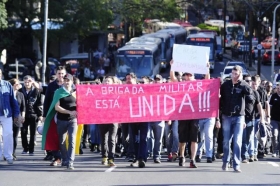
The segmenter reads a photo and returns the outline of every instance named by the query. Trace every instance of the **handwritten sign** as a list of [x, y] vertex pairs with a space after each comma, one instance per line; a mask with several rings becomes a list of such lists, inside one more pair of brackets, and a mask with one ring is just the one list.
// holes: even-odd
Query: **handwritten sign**
[[78, 123], [91, 124], [126, 123], [169, 120], [175, 120], [194, 119], [214, 117], [218, 116], [219, 98], [219, 91], [220, 83], [219, 79], [212, 79], [208, 80], [201, 80], [184, 82], [160, 84], [156, 84], [120, 85], [77, 85], [77, 101]]
[[173, 66], [172, 64], [171, 69], [172, 71], [183, 72], [187, 72], [191, 73], [204, 74], [208, 73], [209, 69], [208, 71], [207, 63], [209, 60], [210, 51], [210, 47], [199, 46], [185, 45], [174, 44], [173, 49]]

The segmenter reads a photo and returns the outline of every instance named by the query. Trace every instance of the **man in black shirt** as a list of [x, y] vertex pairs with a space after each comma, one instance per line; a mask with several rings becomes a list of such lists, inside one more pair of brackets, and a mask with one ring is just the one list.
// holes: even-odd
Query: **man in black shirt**
[[271, 116], [272, 134], [272, 144], [273, 152], [272, 157], [277, 157], [275, 156], [279, 155], [279, 142], [278, 138], [279, 136], [280, 118], [280, 112], [279, 114], [280, 106], [280, 86], [279, 84], [276, 88], [276, 93], [272, 94], [270, 101], [271, 109]]
[[[255, 76], [251, 77], [246, 75], [245, 80], [252, 88], [253, 90], [253, 99], [252, 99], [248, 96], [245, 97], [245, 117], [246, 129], [245, 127], [243, 131], [242, 146], [241, 152], [242, 162], [244, 163], [248, 163], [248, 154], [249, 156], [249, 162], [253, 162], [254, 160], [253, 148], [254, 142], [254, 131], [255, 115], [256, 111], [261, 114], [260, 115], [264, 124], [264, 121], [262, 113], [262, 107], [260, 101], [259, 93], [257, 91], [257, 84]], [[251, 146], [250, 150], [248, 150], [249, 146]]]

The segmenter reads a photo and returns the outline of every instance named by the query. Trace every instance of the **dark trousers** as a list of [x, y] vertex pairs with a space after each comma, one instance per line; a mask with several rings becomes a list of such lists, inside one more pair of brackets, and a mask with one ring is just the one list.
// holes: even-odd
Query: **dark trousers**
[[84, 125], [83, 129], [82, 142], [85, 143], [88, 141], [90, 134], [89, 129], [89, 125]]
[[123, 151], [124, 154], [127, 154], [129, 146], [129, 140], [128, 142], [129, 132], [129, 124], [121, 124], [122, 137]]
[[[138, 160], [142, 160], [147, 161], [147, 141], [148, 127], [148, 123], [146, 122], [142, 122], [144, 123], [133, 123], [128, 126], [131, 128], [132, 135], [136, 136], [135, 137], [135, 141], [134, 143], [136, 159]], [[140, 135], [139, 133], [140, 131]]]
[[99, 125], [101, 144], [101, 148], [102, 156], [103, 158], [107, 157], [110, 159], [114, 159], [115, 150], [116, 146], [116, 137], [118, 128], [118, 124], [101, 124]]
[[16, 149], [18, 141], [18, 137], [20, 129], [21, 128], [14, 125], [13, 126], [13, 154], [15, 154]]
[[[37, 117], [27, 117], [29, 118], [25, 118], [25, 122], [23, 123], [23, 127], [21, 129], [21, 134], [22, 144], [24, 151], [29, 151], [29, 153], [33, 153], [34, 151], [34, 142], [37, 125], [37, 121], [36, 123]], [[28, 143], [27, 136], [28, 132], [28, 128], [29, 128], [30, 134], [30, 139]]]

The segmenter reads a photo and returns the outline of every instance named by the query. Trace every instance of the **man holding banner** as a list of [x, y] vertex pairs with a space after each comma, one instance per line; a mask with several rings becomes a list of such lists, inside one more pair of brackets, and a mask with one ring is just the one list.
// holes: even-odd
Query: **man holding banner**
[[224, 151], [222, 169], [227, 172], [230, 159], [230, 151], [231, 141], [233, 141], [233, 167], [235, 172], [241, 172], [240, 166], [241, 158], [241, 150], [242, 142], [243, 128], [246, 127], [245, 120], [244, 115], [245, 117], [245, 96], [248, 96], [248, 99], [253, 99], [252, 92], [251, 87], [243, 80], [242, 71], [242, 67], [236, 65], [232, 70], [231, 76], [231, 80], [226, 80], [222, 85], [220, 91], [221, 98], [220, 99], [221, 110], [222, 114], [223, 132], [224, 139], [223, 140], [223, 153]]

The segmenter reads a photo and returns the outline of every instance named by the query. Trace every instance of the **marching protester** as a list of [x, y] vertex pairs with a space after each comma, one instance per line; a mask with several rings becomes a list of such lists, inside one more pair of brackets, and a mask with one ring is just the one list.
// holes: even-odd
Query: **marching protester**
[[270, 101], [271, 109], [271, 116], [272, 134], [272, 148], [273, 152], [272, 153], [272, 157], [280, 156], [279, 155], [279, 136], [280, 120], [280, 116], [279, 112], [280, 108], [280, 86], [279, 84], [276, 88], [276, 93], [272, 94]]
[[14, 93], [14, 94], [16, 97], [20, 111], [20, 116], [21, 114], [22, 120], [22, 122], [18, 122], [13, 122], [13, 156], [13, 160], [17, 160], [16, 154], [16, 150], [17, 146], [19, 133], [22, 126], [22, 123], [23, 121], [24, 123], [25, 113], [25, 108], [26, 110], [25, 103], [25, 99], [23, 93], [22, 93], [18, 91], [21, 87], [21, 85], [18, 79], [12, 79], [9, 81], [13, 87]]
[[[18, 91], [22, 93], [24, 96], [26, 108], [25, 116], [25, 120], [21, 129], [21, 135], [23, 150], [22, 154], [27, 154], [29, 151], [29, 155], [34, 155], [34, 145], [37, 125], [37, 121], [41, 121], [43, 120], [42, 115], [42, 105], [43, 105], [40, 92], [39, 89], [35, 88], [33, 84], [34, 84], [34, 81], [31, 76], [28, 75], [23, 78], [24, 82], [24, 86], [20, 89]], [[30, 140], [27, 139], [28, 129], [29, 129]]]
[[241, 172], [240, 166], [241, 158], [242, 135], [245, 121], [244, 117], [245, 113], [245, 96], [252, 95], [252, 90], [250, 86], [242, 79], [242, 67], [237, 65], [233, 67], [231, 75], [231, 80], [227, 80], [221, 85], [220, 94], [220, 101], [222, 116], [223, 142], [223, 162], [222, 169], [227, 172], [230, 159], [230, 152], [231, 140], [233, 143], [233, 168], [235, 172]]
[[[101, 146], [102, 160], [102, 164], [104, 165], [108, 165], [112, 167], [116, 166], [114, 162], [114, 158], [116, 145], [116, 138], [118, 127], [118, 123], [113, 123], [111, 124], [99, 124], [100, 137], [101, 141]], [[108, 85], [116, 84], [114, 77], [110, 76], [107, 76], [105, 80], [105, 84]]]
[[[263, 87], [261, 83], [261, 79], [259, 75], [255, 75], [257, 76], [254, 76], [257, 88], [257, 90], [260, 96], [260, 100], [262, 107], [262, 111], [264, 112], [264, 116], [266, 121], [266, 123], [270, 124], [270, 108], [268, 100], [268, 97], [266, 92], [265, 87]], [[263, 147], [259, 146], [258, 140], [255, 135], [254, 142], [254, 161], [258, 161], [258, 158], [263, 158], [265, 155], [265, 149], [264, 151]], [[254, 129], [254, 133], [256, 134], [259, 128], [260, 116], [260, 114], [256, 113]]]
[[42, 139], [42, 149], [47, 151], [47, 156], [43, 159], [46, 160], [52, 160], [54, 157], [54, 161], [49, 165], [52, 166], [56, 166], [61, 164], [61, 155], [59, 149], [59, 142], [56, 125], [54, 120], [54, 116], [47, 121], [45, 120], [50, 108], [53, 99], [54, 93], [55, 91], [63, 85], [64, 81], [64, 77], [66, 74], [66, 70], [64, 66], [58, 66], [56, 70], [56, 75], [57, 79], [50, 83], [49, 84], [46, 91], [45, 96], [45, 98], [43, 108], [43, 117], [44, 117], [43, 121], [45, 121], [43, 130]]
[[18, 103], [15, 96], [14, 91], [12, 86], [8, 81], [2, 80], [2, 71], [0, 68], [0, 103], [4, 103], [0, 105], [0, 124], [2, 127], [2, 138], [0, 141], [3, 140], [3, 148], [2, 150], [2, 145], [0, 145], [0, 156], [2, 156], [2, 152], [8, 164], [13, 164], [13, 119], [16, 124], [17, 122], [22, 123], [22, 119], [20, 115], [20, 111]]
[[[185, 154], [186, 143], [191, 143], [190, 148], [191, 152], [190, 159], [191, 159], [189, 168], [197, 168], [195, 161], [196, 156], [198, 148], [198, 143], [200, 142], [199, 125], [199, 120], [197, 119], [193, 119], [191, 120], [179, 120], [178, 130], [179, 136], [179, 154], [180, 152], [179, 159], [179, 166], [185, 166], [185, 159], [184, 152]], [[187, 81], [193, 81], [195, 80], [194, 75], [193, 73], [184, 73], [184, 80]], [[175, 75], [174, 71], [170, 70], [170, 77], [172, 82], [178, 82], [178, 80]], [[209, 79], [210, 77], [209, 73], [205, 75], [205, 79]], [[173, 64], [173, 60], [171, 60], [170, 64], [172, 65]], [[209, 65], [207, 62], [207, 66], [209, 69]], [[212, 158], [212, 153], [211, 156]]]
[[[53, 111], [54, 106], [57, 113], [57, 130], [59, 139], [60, 149], [62, 157], [62, 166], [67, 166], [67, 169], [73, 170], [74, 168], [73, 164], [75, 157], [75, 150], [77, 130], [78, 126], [77, 125], [76, 99], [76, 93], [73, 87], [73, 76], [70, 74], [66, 74], [64, 77], [64, 82], [63, 86], [56, 91], [54, 95], [53, 101], [50, 107], [50, 114], [54, 113]], [[66, 139], [67, 135], [69, 141], [67, 150], [66, 143]]]
[[260, 102], [260, 97], [258, 92], [257, 91], [257, 84], [258, 84], [256, 76], [250, 77], [252, 76], [247, 75], [246, 77], [245, 75], [245, 80], [252, 88], [252, 95], [246, 96], [245, 97], [245, 122], [246, 126], [243, 130], [242, 145], [241, 153], [242, 163], [254, 162], [254, 129], [256, 110], [260, 116], [261, 120], [260, 121], [263, 125], [265, 122], [263, 115], [262, 106]]
[[[154, 161], [154, 163], [161, 163], [161, 155], [160, 155], [162, 147], [162, 141], [164, 133], [165, 121], [158, 121], [154, 122], [149, 122], [149, 130], [148, 128], [149, 133], [152, 133], [154, 137], [154, 140], [152, 144], [152, 148], [151, 148]], [[154, 79], [154, 83], [162, 83], [162, 76], [158, 74], [157, 74]]]
[[[135, 167], [144, 168], [147, 160], [147, 140], [148, 126], [148, 122], [143, 122], [139, 123], [134, 123], [129, 125], [129, 130], [130, 130], [132, 135], [131, 135], [128, 137], [135, 136], [134, 140], [133, 141], [131, 140], [128, 142], [133, 142], [135, 153], [135, 158], [133, 162], [131, 164], [132, 167]], [[136, 76], [134, 73], [130, 73], [126, 75], [126, 83], [129, 84], [136, 84], [137, 77]]]

